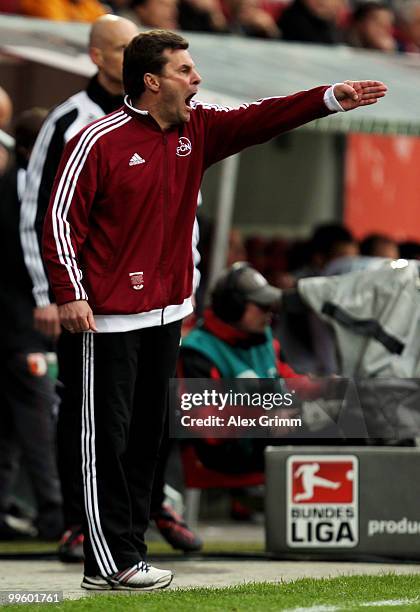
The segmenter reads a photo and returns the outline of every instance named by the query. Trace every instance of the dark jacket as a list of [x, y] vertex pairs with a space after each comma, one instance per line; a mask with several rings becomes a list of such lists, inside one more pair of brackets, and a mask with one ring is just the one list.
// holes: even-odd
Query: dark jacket
[[7, 354], [14, 352], [35, 352], [47, 350], [48, 346], [47, 340], [33, 329], [33, 310], [35, 303], [32, 294], [32, 283], [24, 263], [19, 234], [19, 226], [20, 204], [17, 187], [18, 181], [18, 171], [20, 180], [24, 182], [25, 170], [14, 167], [0, 178], [0, 248], [1, 258], [4, 263], [0, 277], [0, 353]]
[[89, 123], [119, 108], [123, 102], [123, 95], [110, 95], [99, 83], [96, 75], [90, 81], [86, 89], [75, 94], [52, 110], [43, 125], [34, 146], [28, 168], [27, 187], [22, 203], [21, 224], [21, 239], [27, 268], [33, 283], [33, 294], [38, 307], [46, 306], [50, 303], [49, 286], [41, 255], [42, 234], [44, 221], [55, 177], [64, 148], [67, 142]]

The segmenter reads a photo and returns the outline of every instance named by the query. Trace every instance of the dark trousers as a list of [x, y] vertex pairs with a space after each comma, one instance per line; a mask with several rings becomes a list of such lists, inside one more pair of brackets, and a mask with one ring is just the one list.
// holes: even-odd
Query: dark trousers
[[[30, 371], [29, 362], [29, 353], [9, 353], [0, 355], [0, 510], [5, 511], [19, 466], [20, 457], [23, 458], [35, 495], [40, 523], [50, 521], [52, 525], [40, 524], [46, 535], [49, 527], [57, 534], [61, 527], [61, 496], [56, 461], [54, 406], [57, 402], [53, 383], [45, 372]], [[45, 358], [44, 354], [38, 354], [42, 363]]]
[[101, 574], [108, 575], [130, 566], [144, 558], [146, 551], [144, 536], [149, 520], [151, 491], [166, 415], [168, 381], [174, 374], [179, 344], [181, 321], [166, 325], [121, 333], [63, 335], [61, 351], [68, 355], [73, 355], [71, 369], [65, 368], [66, 401], [71, 402], [78, 413], [81, 436], [75, 443], [79, 445], [80, 451], [85, 513], [85, 572], [89, 575]]
[[58, 342], [57, 351], [59, 370], [59, 383], [56, 388], [60, 398], [60, 403], [57, 427], [58, 468], [62, 492], [64, 521], [65, 529], [81, 525], [83, 521], [84, 512], [82, 475], [80, 462], [81, 452], [80, 435], [81, 427], [81, 420], [80, 379], [82, 367], [82, 338], [79, 334], [74, 336], [63, 330]]
[[[76, 414], [74, 408], [78, 408], [76, 403], [71, 401], [72, 395], [71, 390], [67, 393], [63, 383], [58, 389], [61, 400], [57, 427], [58, 437], [58, 460], [60, 481], [63, 498], [63, 512], [65, 529], [77, 527], [83, 523], [84, 511], [82, 474], [80, 468], [80, 409]], [[161, 508], [165, 498], [164, 490], [166, 471], [173, 441], [169, 437], [168, 416], [167, 416], [153, 483], [150, 509], [151, 519]], [[63, 363], [70, 363], [69, 355], [62, 355]], [[65, 368], [61, 365], [63, 374], [61, 377], [64, 381], [66, 377], [64, 374]]]
[[161, 509], [165, 499], [165, 494], [164, 489], [166, 480], [165, 478], [170, 454], [172, 450], [174, 440], [169, 437], [169, 416], [167, 412], [165, 423], [159, 454], [159, 459], [156, 467], [151, 496], [150, 513], [152, 520], [155, 514]]

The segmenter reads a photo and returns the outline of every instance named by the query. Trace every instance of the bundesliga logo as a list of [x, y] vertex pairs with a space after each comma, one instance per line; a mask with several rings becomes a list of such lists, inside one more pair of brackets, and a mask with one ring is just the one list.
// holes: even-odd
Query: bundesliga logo
[[287, 464], [287, 542], [289, 547], [355, 547], [358, 541], [358, 467], [357, 458], [353, 456], [336, 455], [302, 456], [289, 456]]

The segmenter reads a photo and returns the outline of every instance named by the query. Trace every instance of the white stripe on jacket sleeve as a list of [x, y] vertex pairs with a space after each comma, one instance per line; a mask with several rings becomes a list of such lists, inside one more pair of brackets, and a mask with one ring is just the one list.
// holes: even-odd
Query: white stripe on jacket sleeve
[[122, 110], [93, 124], [84, 132], [69, 158], [61, 175], [54, 199], [52, 210], [52, 220], [54, 237], [59, 261], [66, 269], [75, 293], [75, 300], [87, 299], [87, 295], [81, 283], [82, 273], [78, 266], [77, 259], [71, 239], [71, 226], [67, 219], [69, 210], [73, 202], [73, 198], [79, 176], [90, 152], [97, 141], [100, 137], [132, 120]]
[[35, 227], [39, 201], [39, 191], [49, 148], [55, 132], [57, 121], [75, 108], [72, 101], [61, 105], [47, 117], [40, 131], [36, 141], [29, 161], [24, 195], [21, 202], [19, 231], [25, 264], [33, 284], [33, 293], [36, 305], [40, 307], [46, 306], [50, 303], [49, 294], [49, 285], [41, 254], [41, 248]]

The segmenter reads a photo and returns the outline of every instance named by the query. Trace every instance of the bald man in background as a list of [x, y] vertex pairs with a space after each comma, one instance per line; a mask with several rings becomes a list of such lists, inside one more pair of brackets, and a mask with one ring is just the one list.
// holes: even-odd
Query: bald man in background
[[[77, 93], [58, 106], [50, 113], [39, 134], [29, 162], [25, 194], [21, 209], [20, 231], [25, 263], [33, 283], [33, 292], [36, 304], [34, 311], [34, 325], [37, 330], [54, 340], [60, 336], [60, 326], [57, 307], [50, 296], [49, 285], [41, 256], [40, 247], [44, 220], [55, 176], [65, 144], [85, 126], [95, 120], [118, 109], [123, 103], [122, 63], [124, 49], [138, 32], [137, 26], [129, 20], [112, 15], [101, 16], [92, 26], [89, 41], [89, 54], [98, 71], [84, 90]], [[80, 526], [81, 514], [80, 466], [75, 459], [79, 443], [78, 427], [74, 427], [74, 408], [77, 404], [69, 392], [74, 361], [70, 351], [61, 349], [59, 341], [58, 349], [60, 389], [61, 401], [58, 424], [58, 461], [64, 506], [64, 518], [67, 529], [59, 549], [60, 558], [64, 561], [77, 560], [80, 556], [83, 537]]]
[[[13, 106], [10, 97], [4, 89], [0, 86], [0, 132], [5, 129], [9, 126], [11, 121], [13, 110]], [[0, 136], [0, 176], [2, 176], [6, 170], [9, 164], [9, 152], [7, 148], [2, 143], [1, 133]], [[5, 134], [5, 139], [7, 136]]]
[[106, 15], [96, 20], [91, 29], [89, 44], [89, 55], [99, 71], [88, 83], [87, 89], [74, 95], [54, 109], [50, 114], [41, 131], [35, 145], [28, 167], [27, 186], [21, 209], [21, 238], [26, 266], [33, 282], [33, 290], [36, 306], [34, 313], [34, 323], [37, 330], [55, 339], [59, 336], [60, 330], [57, 307], [51, 300], [49, 292], [49, 285], [41, 256], [40, 248], [44, 218], [48, 205], [54, 179], [65, 144], [86, 125], [99, 118], [114, 111], [123, 105], [122, 63], [124, 50], [133, 37], [138, 33], [137, 26], [129, 20], [112, 15]]
[[4, 89], [0, 86], [0, 129], [7, 128], [11, 121], [13, 108], [12, 103], [10, 97]]

